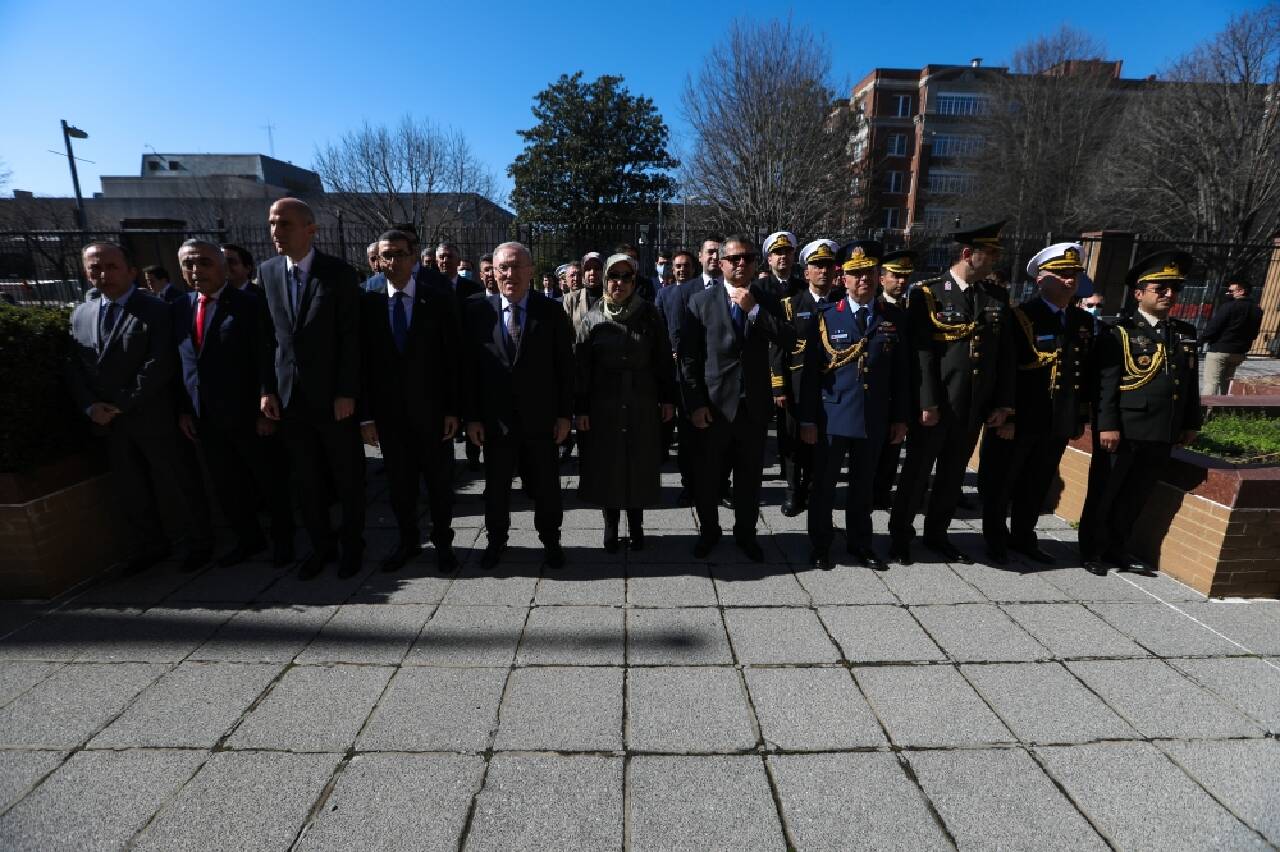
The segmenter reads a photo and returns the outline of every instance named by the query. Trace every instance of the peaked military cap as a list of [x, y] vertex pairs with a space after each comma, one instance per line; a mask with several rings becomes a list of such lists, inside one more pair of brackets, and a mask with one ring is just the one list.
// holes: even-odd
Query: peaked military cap
[[826, 262], [833, 264], [836, 262], [839, 245], [832, 240], [828, 239], [819, 239], [806, 244], [801, 250], [799, 256], [800, 261], [804, 264]]
[[841, 248], [838, 257], [838, 261], [844, 271], [848, 272], [877, 266], [883, 253], [883, 246], [879, 241], [871, 240], [856, 240], [845, 243]]
[[1149, 282], [1169, 282], [1179, 285], [1185, 280], [1194, 263], [1194, 258], [1190, 253], [1179, 250], [1166, 250], [1148, 255], [1137, 262], [1129, 271], [1126, 277], [1126, 284], [1131, 287], [1140, 287]]
[[1026, 269], [1029, 276], [1035, 278], [1041, 270], [1052, 272], [1059, 271], [1083, 271], [1084, 267], [1082, 246], [1078, 243], [1072, 242], [1064, 242], [1051, 245], [1041, 250], [1028, 261]]
[[603, 256], [598, 252], [591, 251], [585, 254], [581, 261], [581, 265], [584, 269], [590, 261], [595, 261], [603, 266], [604, 260]]
[[882, 255], [881, 268], [902, 276], [908, 276], [914, 272], [915, 266], [916, 252], [908, 250], [899, 250]]
[[1007, 220], [1001, 221], [966, 231], [961, 231], [953, 233], [953, 240], [957, 243], [975, 248], [996, 248], [1000, 247], [999, 235]]
[[794, 251], [797, 247], [797, 239], [793, 233], [786, 231], [781, 231], [770, 234], [765, 240], [763, 244], [763, 254], [767, 256], [770, 253], [775, 250], [786, 249], [791, 249]]

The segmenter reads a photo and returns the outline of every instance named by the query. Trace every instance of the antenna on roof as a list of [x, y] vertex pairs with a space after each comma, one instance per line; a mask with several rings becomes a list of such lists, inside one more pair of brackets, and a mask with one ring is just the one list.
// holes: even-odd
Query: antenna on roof
[[269, 146], [269, 155], [273, 158], [275, 157], [274, 140], [274, 126], [269, 119], [267, 125], [260, 126], [267, 131]]

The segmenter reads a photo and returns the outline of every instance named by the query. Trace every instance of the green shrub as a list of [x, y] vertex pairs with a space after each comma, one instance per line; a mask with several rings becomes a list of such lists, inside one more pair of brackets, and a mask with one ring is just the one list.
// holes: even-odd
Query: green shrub
[[69, 346], [69, 310], [60, 308], [16, 307], [0, 302], [0, 472], [26, 471], [69, 455], [84, 446], [88, 428], [76, 416], [62, 377]]
[[1280, 460], [1280, 420], [1263, 413], [1224, 413], [1210, 414], [1191, 449], [1216, 457], [1232, 461]]

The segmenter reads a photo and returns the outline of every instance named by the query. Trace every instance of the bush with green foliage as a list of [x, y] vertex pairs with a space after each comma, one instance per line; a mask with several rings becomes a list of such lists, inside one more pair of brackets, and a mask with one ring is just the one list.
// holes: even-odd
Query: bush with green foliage
[[61, 308], [20, 307], [0, 303], [0, 472], [23, 472], [65, 457], [83, 447], [86, 434], [83, 418], [77, 418], [62, 375], [69, 347], [69, 310]]
[[1238, 462], [1261, 461], [1280, 461], [1280, 420], [1263, 413], [1222, 413], [1209, 415], [1197, 439], [1190, 449], [1212, 456]]

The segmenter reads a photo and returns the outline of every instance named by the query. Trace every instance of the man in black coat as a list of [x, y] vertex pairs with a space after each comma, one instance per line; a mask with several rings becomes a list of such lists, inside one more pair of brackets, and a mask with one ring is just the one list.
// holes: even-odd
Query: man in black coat
[[469, 299], [463, 323], [463, 358], [469, 374], [464, 390], [464, 414], [469, 441], [484, 448], [487, 545], [480, 567], [494, 569], [506, 547], [510, 522], [509, 508], [512, 478], [518, 464], [524, 487], [534, 502], [535, 527], [543, 544], [546, 567], [561, 568], [565, 561], [559, 538], [563, 511], [556, 449], [569, 435], [575, 373], [572, 350], [573, 334], [562, 306], [529, 289], [533, 274], [532, 256], [525, 245], [511, 241], [497, 247], [493, 259], [500, 295]]
[[113, 243], [93, 242], [84, 248], [82, 258], [86, 275], [96, 292], [73, 310], [70, 320], [71, 345], [65, 375], [73, 400], [93, 425], [94, 435], [105, 438], [107, 453], [117, 486], [122, 490], [118, 506], [131, 533], [133, 552], [126, 566], [129, 572], [141, 571], [168, 557], [171, 548], [158, 521], [157, 493], [163, 493], [162, 484], [171, 483], [183, 494], [190, 514], [189, 548], [182, 569], [192, 571], [206, 566], [212, 554], [213, 537], [207, 500], [199, 477], [180, 447], [172, 393], [176, 366], [170, 305], [133, 284], [136, 271], [124, 250]]
[[354, 576], [362, 564], [365, 509], [364, 455], [354, 409], [361, 379], [359, 333], [359, 279], [356, 271], [343, 261], [314, 249], [315, 217], [307, 203], [295, 198], [283, 198], [271, 205], [269, 217], [272, 238], [279, 255], [263, 262], [259, 269], [274, 333], [264, 350], [264, 360], [274, 368], [265, 370], [260, 409], [269, 418], [282, 421], [284, 438], [301, 489], [303, 516], [314, 551], [299, 564], [299, 578], [311, 579], [336, 557], [336, 542], [329, 518], [328, 495], [332, 481], [342, 505], [340, 577]]
[[[468, 298], [485, 293], [485, 287], [482, 283], [460, 275], [461, 252], [457, 246], [450, 242], [442, 242], [435, 247], [433, 255], [437, 269], [419, 267], [414, 277], [431, 287], [442, 290], [452, 296], [458, 317], [462, 318]], [[456, 441], [464, 444], [468, 466], [473, 472], [480, 469], [481, 448], [467, 441], [464, 430], [459, 429]], [[385, 292], [386, 282], [382, 281], [378, 289]], [[488, 266], [492, 268], [492, 257]]]
[[716, 504], [725, 468], [733, 470], [734, 537], [741, 550], [754, 561], [763, 561], [763, 553], [756, 539], [765, 437], [775, 407], [771, 390], [770, 344], [789, 350], [795, 346], [795, 331], [784, 318], [781, 306], [755, 279], [760, 256], [754, 240], [741, 234], [725, 241], [718, 256], [725, 284], [695, 292], [688, 301], [681, 327], [679, 354], [684, 400], [694, 427], [703, 431], [700, 447], [696, 502], [701, 532], [694, 549], [695, 558], [706, 558], [721, 535]]
[[413, 273], [415, 256], [409, 234], [393, 229], [379, 236], [378, 249], [388, 285], [383, 291], [362, 293], [361, 316], [362, 365], [365, 376], [360, 400], [361, 428], [365, 444], [381, 447], [388, 479], [391, 505], [399, 531], [398, 544], [380, 561], [384, 570], [395, 571], [422, 551], [417, 517], [418, 475], [422, 476], [428, 487], [432, 532], [438, 569], [448, 572], [459, 564], [452, 547], [452, 440], [459, 429], [458, 330], [457, 313], [450, 293], [427, 283], [439, 274], [421, 267], [416, 277]]
[[185, 438], [200, 446], [223, 513], [237, 537], [236, 544], [218, 559], [219, 566], [236, 565], [265, 549], [267, 542], [257, 518], [257, 494], [263, 494], [269, 511], [277, 565], [291, 560], [294, 526], [288, 494], [288, 482], [275, 475], [276, 467], [269, 455], [279, 445], [263, 441], [277, 426], [259, 411], [260, 391], [263, 383], [262, 338], [269, 333], [265, 303], [251, 291], [238, 289], [228, 279], [225, 257], [217, 245], [193, 238], [182, 245], [178, 257], [183, 277], [193, 290], [173, 304], [174, 329], [181, 370], [182, 392], [179, 397], [179, 427]]
[[1200, 336], [1202, 343], [1208, 344], [1208, 352], [1204, 359], [1201, 395], [1224, 395], [1228, 393], [1233, 375], [1246, 356], [1260, 330], [1263, 317], [1262, 309], [1249, 298], [1249, 288], [1238, 280], [1227, 285], [1228, 301], [1218, 307]]

